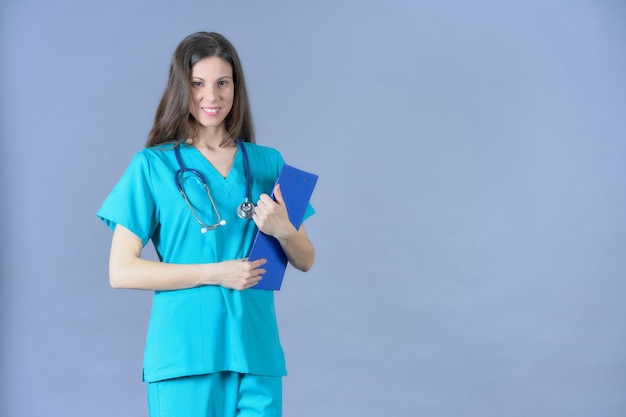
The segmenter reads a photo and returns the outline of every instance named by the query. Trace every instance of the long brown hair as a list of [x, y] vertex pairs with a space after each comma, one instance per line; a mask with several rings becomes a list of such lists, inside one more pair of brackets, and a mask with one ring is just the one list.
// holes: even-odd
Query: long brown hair
[[190, 97], [190, 80], [191, 68], [199, 61], [208, 57], [217, 56], [230, 64], [233, 70], [234, 96], [233, 106], [225, 121], [227, 136], [220, 145], [224, 146], [238, 138], [246, 142], [255, 142], [254, 131], [247, 92], [241, 62], [233, 45], [223, 35], [213, 32], [198, 32], [188, 36], [179, 44], [174, 53], [170, 67], [168, 82], [156, 112], [153, 126], [146, 142], [147, 147], [169, 142], [180, 143], [186, 139], [196, 137], [198, 133], [198, 126], [196, 121], [190, 113], [189, 105]]

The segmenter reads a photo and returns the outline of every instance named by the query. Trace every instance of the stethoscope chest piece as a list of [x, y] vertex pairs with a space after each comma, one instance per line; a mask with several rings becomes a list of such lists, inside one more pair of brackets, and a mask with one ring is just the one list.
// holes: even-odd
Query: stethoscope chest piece
[[238, 216], [243, 219], [250, 219], [253, 217], [255, 208], [254, 204], [250, 202], [249, 202], [247, 198], [245, 201], [238, 206], [237, 211]]

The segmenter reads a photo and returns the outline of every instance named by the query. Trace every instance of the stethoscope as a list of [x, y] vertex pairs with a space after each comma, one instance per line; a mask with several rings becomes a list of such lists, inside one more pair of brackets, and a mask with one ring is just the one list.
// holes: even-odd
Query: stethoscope
[[[180, 167], [175, 173], [175, 182], [178, 189], [188, 206], [195, 219], [201, 226], [200, 233], [205, 233], [209, 230], [213, 230], [220, 226], [225, 226], [226, 220], [222, 219], [209, 189], [207, 182], [204, 177], [199, 171], [192, 168], [187, 168], [183, 166], [180, 154], [180, 145], [175, 146], [175, 153], [176, 159]], [[208, 196], [213, 209], [217, 217], [217, 223], [213, 224], [207, 224], [201, 221], [189, 200], [181, 184], [180, 178], [183, 173], [190, 173], [198, 178], [203, 186]], [[237, 208], [237, 214], [240, 218], [249, 220], [253, 217], [255, 206], [250, 200], [250, 182], [249, 163], [247, 151], [241, 140], [237, 138], [237, 144], [242, 151], [246, 181], [246, 194], [245, 199]]]

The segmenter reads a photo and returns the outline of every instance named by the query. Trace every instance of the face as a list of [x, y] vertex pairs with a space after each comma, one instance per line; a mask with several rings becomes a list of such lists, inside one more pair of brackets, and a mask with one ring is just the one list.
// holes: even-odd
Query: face
[[191, 68], [190, 83], [190, 112], [198, 123], [205, 128], [212, 128], [217, 129], [224, 128], [224, 121], [232, 109], [234, 98], [234, 86], [232, 68], [229, 63], [218, 57], [213, 56], [205, 58], [198, 62]]

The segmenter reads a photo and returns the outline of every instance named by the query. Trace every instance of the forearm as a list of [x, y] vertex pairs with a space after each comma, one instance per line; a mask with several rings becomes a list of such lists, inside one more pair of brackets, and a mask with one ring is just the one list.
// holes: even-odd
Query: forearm
[[265, 271], [262, 267], [266, 260], [259, 260], [252, 262], [242, 259], [231, 260], [214, 263], [194, 264], [175, 264], [148, 260], [141, 258], [142, 244], [141, 240], [125, 227], [118, 225], [114, 231], [110, 254], [109, 269], [110, 284], [114, 288], [121, 288], [155, 290], [173, 290], [191, 288], [203, 285], [219, 285], [230, 289], [243, 290], [254, 286], [261, 278]]
[[151, 290], [175, 290], [195, 287], [203, 285], [219, 285], [219, 264], [172, 264], [138, 258], [130, 258], [122, 259], [111, 257], [109, 268], [110, 285], [114, 288], [121, 288]]
[[275, 186], [274, 193], [276, 200], [275, 202], [268, 194], [262, 194], [257, 204], [253, 218], [258, 228], [263, 232], [274, 237], [280, 242], [281, 246], [285, 253], [289, 262], [296, 268], [302, 271], [307, 271], [313, 266], [315, 254], [313, 246], [306, 233], [303, 225], [299, 230], [295, 228], [289, 219], [284, 200], [279, 185]]
[[294, 228], [293, 232], [284, 236], [278, 236], [276, 237], [280, 243], [286, 255], [288, 260], [293, 266], [299, 270], [306, 272], [312, 267], [315, 257], [315, 252], [312, 244], [303, 228], [299, 231]]

